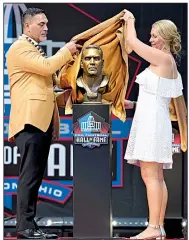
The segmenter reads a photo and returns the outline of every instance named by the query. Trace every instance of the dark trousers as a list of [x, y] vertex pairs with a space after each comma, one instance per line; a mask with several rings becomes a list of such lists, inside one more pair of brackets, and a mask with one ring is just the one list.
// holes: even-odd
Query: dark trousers
[[18, 232], [27, 229], [36, 228], [36, 224], [34, 218], [36, 215], [36, 207], [38, 195], [38, 191], [42, 181], [44, 173], [47, 163], [48, 157], [52, 136], [52, 125], [50, 125], [48, 130], [45, 133], [40, 130], [32, 125], [26, 124], [24, 129], [15, 136], [17, 146], [20, 152], [21, 158], [19, 174], [18, 186], [17, 191], [17, 224], [16, 228]]

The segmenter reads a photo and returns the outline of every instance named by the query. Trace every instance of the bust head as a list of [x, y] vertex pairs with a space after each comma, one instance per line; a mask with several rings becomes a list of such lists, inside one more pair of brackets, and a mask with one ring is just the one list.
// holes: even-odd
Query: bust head
[[102, 50], [99, 46], [93, 45], [89, 45], [83, 49], [81, 59], [81, 67], [83, 70], [83, 74], [88, 76], [91, 77], [99, 77], [101, 74], [102, 76], [102, 70], [104, 61], [103, 58], [103, 54]]
[[102, 49], [98, 46], [94, 45], [89, 45], [83, 49], [81, 56], [81, 68], [83, 71], [83, 75], [78, 78], [76, 82], [77, 82], [77, 85], [83, 93], [82, 93], [84, 97], [81, 101], [82, 102], [96, 102], [101, 103], [102, 96], [101, 96], [106, 90], [106, 85], [107, 87], [109, 81], [109, 77], [104, 73], [102, 71], [103, 66], [104, 62], [103, 57], [103, 53]]

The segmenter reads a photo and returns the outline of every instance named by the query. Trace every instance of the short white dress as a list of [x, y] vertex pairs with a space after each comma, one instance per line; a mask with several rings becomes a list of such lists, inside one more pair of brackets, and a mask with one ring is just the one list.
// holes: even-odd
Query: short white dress
[[133, 120], [126, 150], [124, 158], [128, 161], [128, 163], [140, 166], [140, 160], [147, 162], [154, 162], [163, 163], [163, 169], [171, 169], [173, 161], [172, 158], [172, 128], [169, 110], [169, 104], [172, 98], [178, 97], [182, 95], [183, 86], [181, 76], [179, 73], [177, 79], [169, 79], [158, 76], [154, 73], [148, 68], [147, 68], [137, 76], [136, 81], [139, 85], [139, 92], [135, 114]]

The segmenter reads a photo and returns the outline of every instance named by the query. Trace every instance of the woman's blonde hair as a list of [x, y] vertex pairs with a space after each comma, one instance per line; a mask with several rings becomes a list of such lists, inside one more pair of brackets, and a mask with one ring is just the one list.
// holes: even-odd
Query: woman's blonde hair
[[153, 27], [157, 30], [158, 34], [163, 38], [166, 44], [170, 46], [170, 49], [173, 54], [178, 55], [181, 51], [181, 37], [179, 32], [178, 31], [176, 26], [172, 21], [168, 20], [160, 20], [156, 22], [151, 26]]

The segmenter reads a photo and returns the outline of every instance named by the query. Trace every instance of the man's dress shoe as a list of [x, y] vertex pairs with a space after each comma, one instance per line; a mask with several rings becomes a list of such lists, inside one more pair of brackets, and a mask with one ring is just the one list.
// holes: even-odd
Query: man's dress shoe
[[44, 239], [58, 239], [58, 235], [55, 234], [45, 233], [40, 229], [39, 230], [39, 227], [37, 231], [41, 233], [42, 235], [43, 233]]
[[28, 229], [21, 231], [17, 232], [17, 239], [44, 239], [44, 234], [42, 232], [35, 229]]
[[32, 240], [39, 239], [56, 239], [59, 237], [55, 234], [47, 234], [43, 232], [44, 231], [37, 229], [39, 230], [33, 229], [28, 229], [21, 231], [17, 232], [17, 239], [34, 239]]

